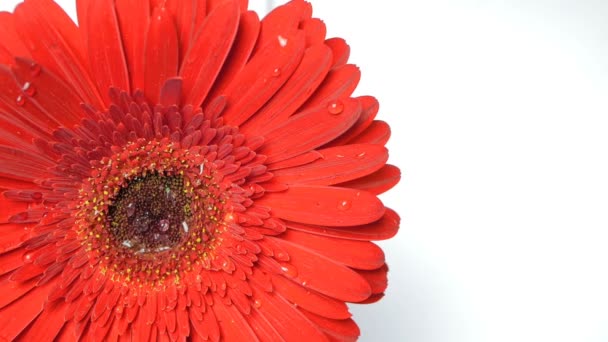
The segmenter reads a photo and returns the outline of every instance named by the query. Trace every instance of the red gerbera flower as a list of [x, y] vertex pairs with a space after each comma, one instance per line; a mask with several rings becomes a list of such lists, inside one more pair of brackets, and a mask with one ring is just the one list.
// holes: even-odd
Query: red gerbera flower
[[384, 206], [375, 195], [391, 188], [399, 180], [399, 169], [386, 164], [389, 125], [374, 119], [379, 107], [374, 97], [350, 97], [359, 79], [359, 69], [347, 63], [349, 48], [341, 38], [325, 39], [325, 24], [312, 16], [310, 4], [296, 0], [276, 9], [260, 22], [256, 13], [246, 10], [246, 1], [160, 0], [77, 0], [79, 27], [51, 0], [27, 0], [10, 13], [0, 13], [0, 223], [0, 338], [23, 341], [92, 339], [97, 340], [211, 340], [215, 341], [354, 340], [360, 334], [344, 302], [367, 303], [380, 299], [387, 283], [383, 251], [369, 240], [389, 239], [397, 232], [399, 217]]

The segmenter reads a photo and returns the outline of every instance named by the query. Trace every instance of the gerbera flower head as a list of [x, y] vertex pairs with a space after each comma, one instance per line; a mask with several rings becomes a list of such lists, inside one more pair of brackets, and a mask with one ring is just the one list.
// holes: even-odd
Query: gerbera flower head
[[375, 119], [379, 103], [371, 96], [351, 97], [361, 75], [356, 67], [347, 63], [350, 49], [341, 38], [326, 39], [324, 22], [312, 17], [311, 4], [297, 0], [277, 8], [262, 20], [247, 8], [247, 1], [155, 0], [77, 0], [78, 26], [51, 0], [27, 0], [10, 13], [0, 13], [0, 304], [0, 340], [71, 340], [88, 337], [94, 340], [210, 340], [214, 341], [353, 340], [360, 334], [345, 303], [372, 303], [381, 297], [387, 285], [383, 251], [370, 241], [390, 238], [398, 231], [398, 214], [384, 206], [376, 196], [397, 184], [400, 170], [386, 163], [389, 155], [384, 146], [391, 134], [387, 124]]

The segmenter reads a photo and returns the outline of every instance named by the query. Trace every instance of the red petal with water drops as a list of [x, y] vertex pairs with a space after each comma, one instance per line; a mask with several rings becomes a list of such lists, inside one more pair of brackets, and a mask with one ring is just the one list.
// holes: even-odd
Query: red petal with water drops
[[93, 105], [101, 104], [101, 98], [89, 73], [87, 61], [85, 57], [85, 46], [81, 40], [80, 32], [72, 21], [55, 2], [48, 0], [32, 0], [21, 3], [15, 10], [15, 23], [20, 36], [24, 43], [29, 49], [33, 60], [49, 69], [55, 74], [62, 78], [65, 82], [73, 87], [73, 91], [84, 101]]
[[223, 115], [224, 120], [228, 124], [238, 126], [244, 122], [268, 101], [289, 78], [301, 61], [304, 51], [304, 35], [302, 31], [298, 31], [292, 35], [280, 36], [270, 42], [254, 55], [245, 67], [226, 89], [225, 93], [228, 100], [228, 105]]
[[332, 69], [319, 87], [307, 101], [303, 106], [301, 110], [306, 110], [317, 106], [321, 104], [325, 104], [336, 99], [350, 96], [355, 89], [360, 79], [361, 75], [360, 69], [353, 65], [348, 64], [343, 66]]
[[344, 239], [364, 241], [379, 240], [384, 240], [394, 237], [399, 228], [400, 219], [396, 212], [387, 207], [384, 216], [379, 220], [369, 224], [358, 226], [336, 227], [317, 226], [309, 225], [293, 222], [286, 222], [287, 227], [292, 230], [302, 231], [311, 234], [334, 237]]
[[290, 118], [284, 123], [265, 135], [266, 142], [259, 152], [268, 156], [267, 163], [275, 163], [290, 158], [309, 151], [318, 147], [330, 141], [344, 132], [356, 122], [360, 114], [361, 109], [360, 104], [356, 99], [344, 99], [316, 107], [308, 111], [299, 113]]
[[243, 125], [242, 131], [255, 133], [267, 131], [288, 119], [308, 98], [315, 90], [323, 80], [329, 70], [331, 58], [331, 53], [328, 47], [324, 45], [317, 45], [306, 49], [299, 65], [289, 79], [273, 97], [252, 117]]
[[353, 270], [330, 259], [314, 251], [301, 246], [297, 244], [280, 239], [271, 238], [278, 244], [287, 251], [290, 258], [288, 265], [283, 266], [284, 272], [286, 276], [301, 284], [306, 282], [306, 287], [326, 295], [340, 300], [354, 302], [360, 301], [369, 297], [372, 293], [370, 286], [367, 281]]
[[286, 220], [304, 223], [332, 226], [349, 226], [370, 223], [380, 219], [384, 213], [385, 208], [377, 197], [367, 192], [346, 188], [315, 186], [291, 186], [287, 191], [269, 194], [257, 201], [259, 205], [270, 207], [273, 215]]
[[348, 308], [344, 302], [320, 294], [307, 288], [305, 283], [301, 285], [294, 282], [280, 275], [276, 275], [272, 277], [273, 284], [276, 290], [286, 299], [292, 303], [310, 311], [329, 318], [336, 319], [345, 319], [351, 317]]
[[319, 150], [321, 157], [313, 162], [296, 167], [277, 170], [273, 171], [274, 177], [272, 181], [298, 185], [331, 185], [344, 182], [365, 176], [374, 172], [383, 167], [388, 159], [388, 151], [384, 147], [377, 145], [345, 145], [326, 149]]
[[311, 17], [312, 13], [312, 8], [309, 3], [301, 0], [295, 0], [274, 9], [262, 20], [260, 36], [256, 47], [256, 51], [263, 48], [270, 42], [277, 39], [279, 36], [286, 37], [294, 34], [298, 28], [301, 21]]

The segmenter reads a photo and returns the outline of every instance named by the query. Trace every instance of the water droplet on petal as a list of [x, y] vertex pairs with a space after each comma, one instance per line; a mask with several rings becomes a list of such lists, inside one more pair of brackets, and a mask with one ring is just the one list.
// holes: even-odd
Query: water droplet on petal
[[339, 202], [338, 209], [343, 210], [347, 210], [351, 208], [351, 201], [347, 200], [343, 200]]
[[330, 114], [332, 114], [336, 115], [342, 113], [343, 109], [344, 111], [344, 106], [342, 102], [338, 100], [337, 100], [329, 103], [328, 107], [327, 107]]
[[29, 96], [31, 96], [35, 95], [36, 91], [35, 87], [32, 86], [30, 82], [25, 82], [22, 87], [22, 91]]
[[281, 70], [279, 68], [275, 68], [272, 72], [272, 76], [277, 77], [281, 75]]
[[18, 106], [23, 106], [25, 103], [25, 97], [21, 95], [19, 95], [18, 97], [17, 95], [16, 102]]
[[126, 211], [127, 216], [130, 217], [134, 215], [135, 211], [135, 207], [133, 203], [129, 203], [127, 206]]
[[283, 264], [281, 267], [281, 269], [287, 276], [292, 277], [292, 278], [297, 276], [298, 275], [298, 271], [297, 270], [293, 265], [287, 264]]
[[169, 220], [165, 219], [163, 219], [159, 221], [159, 225], [160, 231], [165, 232], [169, 229], [170, 224]]
[[288, 39], [280, 35], [277, 38], [280, 46], [283, 47], [285, 47], [287, 44], [288, 43]]
[[259, 299], [255, 299], [253, 303], [253, 306], [256, 308], [260, 308], [262, 304], [262, 303]]
[[358, 154], [357, 153], [356, 157], [362, 159], [360, 158], [364, 158], [366, 154], [366, 152], [362, 152]]
[[32, 263], [34, 261], [33, 256], [34, 252], [32, 252], [24, 254], [22, 258], [24, 263]]
[[30, 66], [30, 74], [32, 77], [36, 77], [36, 76], [40, 75], [41, 71], [41, 67], [40, 65], [36, 63], [32, 63]]

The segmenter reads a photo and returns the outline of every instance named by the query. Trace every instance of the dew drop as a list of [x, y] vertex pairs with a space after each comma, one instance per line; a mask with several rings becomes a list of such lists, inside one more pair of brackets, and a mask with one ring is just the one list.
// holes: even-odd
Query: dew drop
[[24, 254], [22, 258], [24, 263], [32, 263], [34, 261], [33, 257], [33, 253], [35, 252], [32, 252]]
[[366, 154], [366, 152], [362, 152], [356, 155], [356, 157], [360, 159], [364, 158]]
[[262, 304], [262, 303], [259, 299], [255, 299], [253, 305], [256, 308], [260, 308]]
[[347, 200], [343, 200], [339, 202], [338, 209], [341, 210], [347, 210], [351, 208], [351, 201]]
[[159, 221], [159, 225], [160, 231], [164, 232], [168, 231], [170, 224], [169, 220], [165, 219], [163, 219]]
[[133, 203], [129, 203], [127, 206], [126, 211], [126, 213], [128, 217], [132, 217], [134, 215], [135, 211], [135, 207]]
[[16, 102], [18, 106], [23, 106], [25, 103], [25, 97], [21, 95], [18, 95], [16, 99]]
[[287, 264], [283, 264], [281, 267], [281, 269], [287, 276], [292, 277], [292, 278], [297, 276], [298, 274], [298, 272], [296, 268], [292, 265]]
[[330, 102], [327, 108], [330, 114], [332, 114], [336, 115], [342, 113], [344, 109], [344, 106], [342, 102], [338, 100]]
[[41, 67], [40, 65], [36, 63], [32, 63], [30, 66], [30, 74], [32, 77], [36, 77], [36, 76], [40, 75], [41, 71]]
[[277, 77], [281, 75], [281, 70], [279, 68], [275, 68], [272, 72], [272, 76], [275, 77]]
[[35, 95], [36, 91], [35, 87], [32, 86], [30, 82], [25, 82], [22, 87], [22, 91], [29, 96], [31, 96]]
[[288, 39], [280, 35], [277, 38], [280, 46], [283, 47], [285, 47], [287, 44], [288, 43]]

